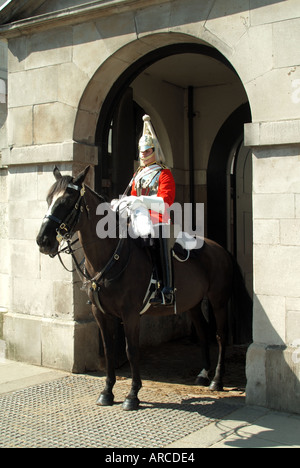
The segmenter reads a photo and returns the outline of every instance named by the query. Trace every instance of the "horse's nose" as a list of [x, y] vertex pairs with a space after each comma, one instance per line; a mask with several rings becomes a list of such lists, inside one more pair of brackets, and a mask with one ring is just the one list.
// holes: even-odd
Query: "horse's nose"
[[45, 240], [44, 237], [46, 236], [42, 236], [38, 235], [36, 238], [36, 244], [37, 242], [38, 246], [42, 246], [43, 244], [43, 240]]
[[38, 235], [36, 239], [36, 241], [38, 245], [39, 246], [41, 251], [45, 251], [49, 249], [50, 247], [50, 239], [45, 235]]

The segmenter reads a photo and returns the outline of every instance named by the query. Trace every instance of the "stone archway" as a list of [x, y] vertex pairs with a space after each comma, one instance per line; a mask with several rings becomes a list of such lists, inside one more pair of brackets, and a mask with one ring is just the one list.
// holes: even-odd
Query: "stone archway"
[[[144, 48], [144, 44], [137, 41], [130, 43], [108, 59], [97, 71], [88, 85], [81, 99], [74, 130], [74, 140], [97, 145], [99, 149], [99, 161], [106, 159], [107, 153], [106, 143], [108, 139], [112, 117], [117, 106], [130, 84], [134, 82], [145, 70], [150, 70], [151, 66], [169, 57], [178, 57], [184, 54], [198, 54], [214, 60], [229, 70], [236, 78], [241, 88], [243, 87], [232, 66], [222, 54], [214, 48], [200, 40], [187, 35], [171, 33], [172, 34], [158, 34], [147, 37], [147, 42], [154, 39], [153, 43], [157, 46], [143, 55], [141, 53]], [[194, 201], [206, 202], [206, 182], [201, 180], [202, 185], [196, 191]], [[184, 168], [178, 169], [175, 164], [175, 170], [182, 186], [182, 192], [188, 192], [189, 179], [182, 183], [182, 175]], [[95, 170], [96, 189], [100, 191], [101, 167], [97, 166]], [[202, 170], [195, 168], [195, 172], [201, 173], [201, 178], [205, 180], [207, 167], [203, 166]], [[147, 100], [142, 98], [139, 91], [139, 102], [147, 104]], [[223, 124], [222, 119], [226, 117], [226, 113], [218, 119]], [[244, 121], [239, 121], [238, 124], [242, 129]], [[186, 170], [191, 171], [191, 167], [186, 166]], [[248, 100], [245, 93], [244, 99]], [[226, 171], [223, 175], [226, 179]], [[232, 112], [229, 107], [228, 113]], [[180, 201], [184, 201], [184, 196]]]
[[[172, 33], [160, 33], [144, 37], [140, 40], [129, 43], [104, 62], [96, 72], [86, 87], [79, 104], [74, 129], [73, 141], [97, 146], [99, 151], [99, 160], [105, 158], [107, 153], [106, 143], [110, 129], [113, 114], [122, 96], [130, 84], [136, 78], [153, 64], [165, 58], [189, 53], [213, 59], [235, 74], [237, 80], [239, 80], [238, 76], [229, 61], [217, 49], [197, 38], [186, 34]], [[168, 154], [172, 154], [168, 132], [161, 124], [162, 119], [152, 106], [151, 113], [155, 115], [161, 129], [160, 138], [165, 138], [165, 146]], [[97, 182], [101, 179], [101, 170], [97, 165], [95, 169]], [[198, 169], [200, 182], [203, 186], [205, 177]], [[190, 159], [189, 171], [193, 172], [194, 168]], [[144, 99], [140, 96], [139, 104], [143, 105]], [[184, 180], [183, 185], [187, 183], [184, 175], [180, 178]], [[193, 184], [194, 177], [190, 177], [190, 184]], [[95, 188], [101, 190], [101, 185]]]
[[[230, 63], [223, 54], [209, 44], [194, 36], [180, 33], [159, 33], [144, 37], [142, 40], [137, 40], [130, 43], [123, 47], [107, 59], [97, 70], [87, 85], [79, 103], [77, 114], [75, 121], [73, 136], [74, 141], [89, 144], [97, 144], [102, 130], [97, 129], [98, 121], [100, 114], [104, 115], [109, 112], [113, 114], [113, 108], [118, 100], [124, 89], [133, 78], [138, 75], [152, 63], [165, 56], [172, 54], [176, 54], [188, 46], [192, 50], [196, 48], [204, 54], [208, 54], [216, 58], [232, 68]], [[103, 125], [101, 121], [99, 126]]]

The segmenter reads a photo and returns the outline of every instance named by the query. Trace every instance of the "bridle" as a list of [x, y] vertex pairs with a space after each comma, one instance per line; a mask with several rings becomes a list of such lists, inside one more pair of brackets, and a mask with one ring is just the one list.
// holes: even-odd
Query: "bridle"
[[[85, 191], [85, 187], [83, 183], [81, 187], [70, 183], [66, 187], [78, 191], [78, 197], [74, 206], [70, 213], [66, 217], [63, 221], [50, 213], [45, 215], [44, 219], [49, 219], [54, 222], [60, 226], [56, 229], [56, 239], [60, 245], [63, 241], [69, 241], [72, 237], [75, 231], [75, 227], [79, 221], [80, 216], [83, 211], [83, 202], [84, 204], [89, 218], [89, 208], [85, 201], [84, 197]], [[55, 256], [55, 254], [51, 256]]]
[[[78, 196], [75, 204], [70, 213], [66, 216], [64, 220], [58, 218], [50, 213], [45, 215], [44, 219], [49, 219], [58, 224], [56, 239], [60, 247], [63, 242], [66, 242], [67, 246], [62, 248], [59, 248], [56, 253], [48, 255], [52, 258], [57, 256], [65, 270], [69, 272], [73, 272], [77, 270], [79, 274], [88, 280], [88, 277], [81, 267], [82, 263], [84, 263], [85, 258], [79, 263], [76, 258], [74, 250], [72, 246], [80, 240], [78, 238], [71, 242], [71, 240], [75, 232], [75, 228], [80, 218], [80, 216], [84, 209], [83, 204], [84, 204], [89, 219], [89, 208], [84, 198], [85, 190], [84, 182], [81, 187], [72, 183], [69, 183], [66, 188], [70, 188], [78, 192]], [[61, 257], [61, 253], [71, 254], [73, 260], [75, 264], [75, 269], [69, 270], [65, 265]]]

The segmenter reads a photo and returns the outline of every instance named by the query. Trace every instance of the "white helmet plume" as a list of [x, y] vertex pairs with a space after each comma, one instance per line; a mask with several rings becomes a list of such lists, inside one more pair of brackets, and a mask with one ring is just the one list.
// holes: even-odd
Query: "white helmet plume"
[[144, 115], [143, 118], [144, 123], [143, 130], [143, 134], [139, 141], [139, 149], [140, 151], [144, 151], [149, 148], [154, 147], [157, 161], [163, 163], [165, 162], [165, 158], [163, 152], [159, 143], [151, 122], [150, 116], [148, 115]]

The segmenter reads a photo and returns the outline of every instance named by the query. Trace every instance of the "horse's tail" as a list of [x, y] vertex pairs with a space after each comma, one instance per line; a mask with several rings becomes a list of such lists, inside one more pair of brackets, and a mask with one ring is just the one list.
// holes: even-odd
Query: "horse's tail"
[[233, 340], [235, 344], [244, 344], [252, 342], [252, 331], [253, 309], [253, 301], [246, 287], [241, 270], [235, 258], [230, 254], [233, 266], [233, 284], [231, 304], [232, 316], [232, 330]]

